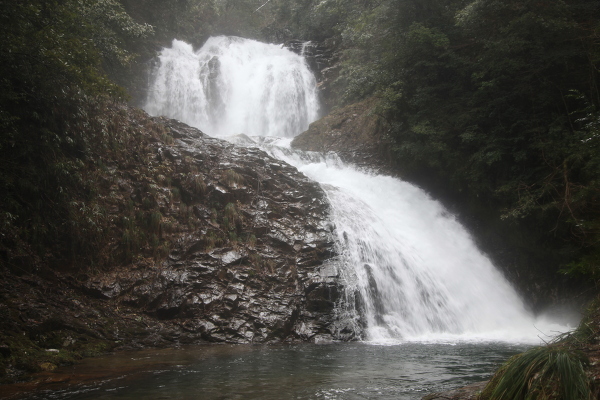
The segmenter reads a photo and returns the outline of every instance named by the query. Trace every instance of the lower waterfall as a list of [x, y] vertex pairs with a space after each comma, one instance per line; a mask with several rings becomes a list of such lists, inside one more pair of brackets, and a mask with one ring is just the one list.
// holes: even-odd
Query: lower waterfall
[[539, 341], [538, 336], [556, 334], [556, 326], [533, 319], [516, 292], [491, 262], [476, 246], [469, 234], [444, 207], [419, 188], [392, 177], [369, 174], [343, 164], [335, 156], [303, 155], [289, 149], [290, 138], [304, 131], [320, 115], [316, 81], [303, 58], [283, 47], [235, 37], [212, 37], [197, 52], [187, 43], [174, 41], [172, 47], [162, 50], [152, 76], [146, 110], [153, 115], [165, 115], [196, 127], [213, 136], [228, 137], [243, 133], [250, 136], [288, 138], [255, 141], [273, 155], [291, 164], [323, 186], [330, 200], [342, 267], [340, 273], [346, 289], [348, 313], [361, 320], [365, 340], [377, 342], [466, 340]]

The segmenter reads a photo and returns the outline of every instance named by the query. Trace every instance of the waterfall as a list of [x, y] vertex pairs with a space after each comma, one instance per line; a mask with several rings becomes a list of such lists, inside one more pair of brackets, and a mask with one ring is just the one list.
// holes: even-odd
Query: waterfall
[[[162, 51], [152, 79], [146, 110], [152, 115], [167, 115], [197, 127], [214, 136], [242, 134], [264, 137], [255, 141], [273, 155], [290, 163], [323, 186], [330, 200], [341, 263], [340, 272], [346, 288], [347, 304], [364, 322], [366, 340], [381, 342], [389, 340], [446, 340], [454, 338], [473, 340], [535, 341], [543, 328], [526, 310], [520, 297], [486, 256], [479, 251], [470, 235], [444, 207], [419, 188], [395, 178], [362, 172], [344, 164], [333, 155], [303, 154], [289, 149], [290, 138], [306, 129], [318, 116], [318, 100], [315, 80], [302, 57], [282, 47], [239, 38], [213, 36], [196, 52], [188, 44], [175, 40], [172, 47]], [[266, 136], [281, 138], [266, 140]]]
[[196, 127], [211, 135], [219, 136], [244, 133], [253, 136], [275, 136], [292, 137], [308, 128], [309, 123], [318, 118], [319, 105], [315, 79], [303, 57], [292, 52], [280, 45], [271, 45], [236, 37], [219, 36], [210, 38], [199, 50], [194, 51], [191, 45], [174, 39], [171, 48], [163, 49], [159, 56], [158, 68], [154, 72], [148, 98], [145, 108], [150, 115], [167, 115]]

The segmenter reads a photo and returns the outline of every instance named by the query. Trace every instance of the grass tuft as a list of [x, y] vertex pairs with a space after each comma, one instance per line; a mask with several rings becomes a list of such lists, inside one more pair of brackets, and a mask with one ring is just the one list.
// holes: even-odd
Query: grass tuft
[[243, 184], [244, 180], [243, 176], [231, 169], [227, 169], [229, 170], [225, 170], [222, 174], [222, 178], [225, 183], [229, 186], [232, 187]]
[[586, 372], [589, 361], [583, 353], [560, 344], [552, 344], [547, 346], [535, 348], [511, 358], [497, 371], [480, 396], [480, 400], [552, 400], [556, 399], [575, 400], [588, 400], [592, 398], [591, 382]]

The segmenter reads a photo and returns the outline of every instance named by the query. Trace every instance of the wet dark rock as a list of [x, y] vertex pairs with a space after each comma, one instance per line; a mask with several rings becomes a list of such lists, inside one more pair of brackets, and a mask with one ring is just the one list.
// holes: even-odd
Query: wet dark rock
[[340, 61], [342, 52], [339, 46], [339, 42], [332, 38], [317, 41], [306, 41], [294, 39], [288, 39], [284, 41], [284, 46], [290, 50], [304, 57], [311, 70], [316, 75], [321, 103], [321, 113], [323, 116], [340, 103], [341, 93], [344, 89], [335, 81], [339, 76], [341, 65]]
[[372, 98], [334, 110], [328, 115], [310, 125], [308, 130], [294, 138], [292, 142], [292, 147], [305, 151], [334, 152], [345, 162], [374, 171], [381, 173], [393, 174], [389, 142], [384, 135], [383, 121], [376, 115], [375, 110], [377, 103], [377, 99]]
[[334, 56], [334, 49], [326, 43], [323, 43], [315, 41], [307, 41], [292, 39], [284, 43], [285, 47], [298, 54], [304, 56], [312, 70], [320, 78], [321, 71], [331, 66], [336, 56]]
[[[335, 282], [326, 282], [321, 278], [320, 269], [334, 254], [331, 227], [328, 221], [328, 206], [322, 189], [291, 166], [272, 158], [260, 150], [238, 147], [226, 142], [208, 137], [197, 130], [174, 120], [160, 119], [177, 142], [171, 147], [156, 143], [157, 162], [181, 166], [191, 162], [194, 175], [202, 179], [202, 191], [195, 190], [191, 181], [184, 173], [175, 173], [171, 181], [178, 186], [184, 207], [191, 210], [188, 217], [193, 228], [178, 237], [164, 261], [137, 268], [126, 266], [93, 277], [84, 283], [85, 292], [136, 308], [148, 316], [167, 323], [181, 336], [198, 336], [208, 341], [242, 343], [251, 342], [310, 340], [319, 335], [335, 339], [329, 325], [334, 319], [334, 305], [340, 298], [340, 289]], [[173, 202], [165, 201], [164, 215], [177, 214]], [[124, 182], [119, 186], [125, 190], [134, 186]]]
[[0, 265], [0, 383], [22, 379], [26, 374], [42, 370], [41, 365], [65, 365], [83, 357], [97, 355], [116, 349], [173, 346], [207, 341], [237, 343], [351, 340], [357, 337], [345, 331], [332, 306], [341, 300], [328, 204], [322, 189], [292, 167], [255, 148], [239, 147], [224, 141], [208, 137], [198, 130], [173, 120], [149, 117], [139, 110], [122, 109], [136, 135], [127, 146], [133, 150], [131, 157], [112, 160], [110, 168], [98, 189], [98, 202], [107, 213], [103, 216], [107, 237], [101, 265], [66, 265], [60, 268], [11, 256], [11, 262]]

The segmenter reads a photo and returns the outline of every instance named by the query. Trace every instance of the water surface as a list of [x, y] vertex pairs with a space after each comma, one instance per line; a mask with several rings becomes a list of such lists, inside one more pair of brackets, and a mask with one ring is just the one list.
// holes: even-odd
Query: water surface
[[[127, 352], [111, 356], [85, 360], [83, 364], [59, 370], [60, 374], [73, 377], [71, 386], [42, 391], [28, 399], [170, 399], [189, 400], [262, 399], [266, 400], [293, 399], [419, 399], [429, 393], [447, 390], [484, 380], [508, 357], [526, 349], [526, 345], [499, 343], [408, 343], [384, 346], [364, 343], [341, 343], [337, 344], [259, 345], [232, 345], [198, 346], [176, 349]], [[97, 382], [76, 382], [75, 376], [84, 377], [88, 371], [101, 379]]]

